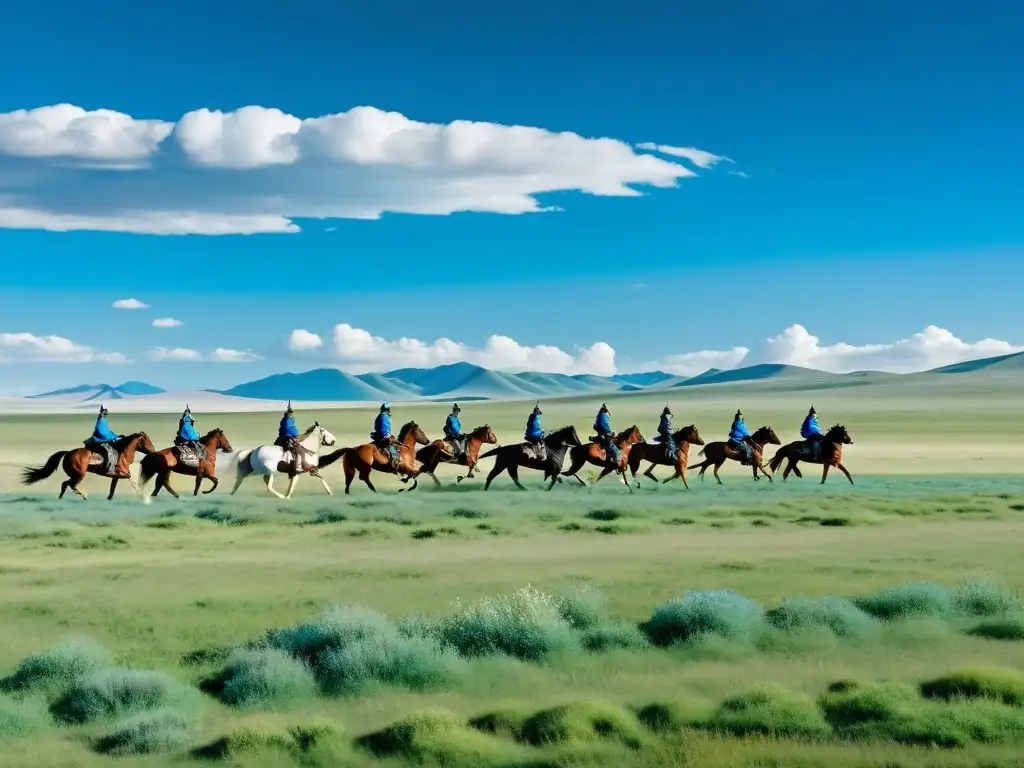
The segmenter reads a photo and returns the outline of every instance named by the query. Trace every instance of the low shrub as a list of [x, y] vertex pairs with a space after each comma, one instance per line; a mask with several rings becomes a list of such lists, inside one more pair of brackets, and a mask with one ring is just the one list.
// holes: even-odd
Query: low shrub
[[160, 710], [139, 714], [129, 717], [118, 723], [112, 732], [97, 741], [96, 750], [101, 753], [113, 755], [135, 755], [184, 750], [190, 746], [195, 735], [196, 728], [192, 722], [180, 713], [172, 710]]
[[611, 741], [637, 750], [644, 744], [644, 731], [636, 717], [627, 710], [604, 702], [582, 700], [540, 711], [528, 718], [522, 725], [522, 739], [531, 745], [538, 746], [576, 742]]
[[58, 695], [81, 676], [109, 667], [113, 661], [108, 650], [86, 639], [77, 639], [50, 647], [23, 660], [12, 676], [3, 681], [3, 688], [13, 691], [32, 691], [50, 696]]
[[186, 704], [190, 698], [188, 689], [172, 677], [163, 672], [151, 670], [108, 669], [94, 672], [75, 681], [52, 707], [53, 713], [61, 720], [68, 723], [87, 723], [103, 718], [120, 717], [128, 714], [159, 708], [177, 708]]
[[766, 612], [765, 617], [766, 622], [780, 630], [794, 633], [823, 627], [839, 637], [859, 637], [870, 633], [875, 627], [873, 618], [847, 599], [836, 597], [807, 598], [798, 597], [785, 600], [781, 605]]
[[257, 704], [278, 705], [315, 695], [316, 683], [311, 672], [302, 661], [279, 649], [273, 648], [239, 649], [229, 658], [221, 675], [220, 698], [229, 705], [245, 707]]
[[872, 595], [857, 598], [854, 602], [860, 609], [880, 619], [891, 621], [924, 616], [945, 616], [953, 610], [954, 598], [952, 591], [941, 585], [928, 582], [908, 582], [904, 584], [884, 589]]
[[655, 644], [665, 646], [689, 641], [702, 635], [717, 635], [732, 641], [748, 640], [752, 637], [762, 618], [762, 609], [756, 602], [729, 590], [690, 592], [655, 609], [650, 619], [642, 627]]
[[479, 716], [469, 721], [470, 727], [488, 734], [518, 741], [523, 740], [523, 728], [525, 723], [529, 718], [529, 713], [519, 709], [502, 709]]
[[1019, 606], [1019, 601], [1003, 586], [994, 582], [982, 580], [971, 580], [958, 585], [953, 596], [955, 610], [960, 613], [971, 616], [998, 616], [1009, 612]]
[[316, 675], [322, 690], [329, 695], [344, 695], [357, 693], [377, 683], [383, 683], [419, 690], [441, 687], [453, 683], [463, 672], [465, 661], [430, 638], [393, 636], [376, 638], [353, 643], [321, 655], [316, 666]]
[[604, 598], [600, 591], [592, 587], [586, 586], [581, 586], [557, 598], [558, 613], [562, 619], [575, 629], [580, 630], [586, 630], [595, 628], [608, 621], [608, 614]]
[[48, 726], [51, 722], [45, 702], [41, 697], [30, 697], [17, 700], [0, 695], [0, 743], [23, 737], [31, 736]]
[[1014, 616], [995, 618], [983, 621], [974, 626], [967, 629], [966, 633], [972, 636], [993, 640], [1008, 641], [1024, 641], [1024, 619]]
[[1024, 707], [1024, 675], [1015, 669], [997, 668], [978, 668], [958, 670], [938, 678], [922, 683], [920, 687], [921, 694], [926, 698], [947, 700], [962, 699], [992, 699], [1011, 706]]
[[495, 738], [470, 727], [454, 714], [444, 711], [431, 711], [411, 715], [382, 730], [360, 738], [355, 744], [381, 757], [400, 757], [419, 764], [457, 766], [492, 766], [515, 764], [522, 751], [515, 744]]
[[648, 637], [634, 624], [622, 621], [623, 622], [611, 622], [588, 629], [582, 633], [580, 642], [582, 647], [587, 651], [598, 652], [619, 648], [626, 649], [641, 649], [649, 647]]
[[758, 734], [776, 737], [822, 738], [830, 734], [831, 730], [812, 698], [774, 686], [762, 686], [752, 691], [726, 700], [707, 723], [711, 728], [742, 736]]
[[637, 718], [644, 727], [653, 732], [661, 734], [677, 732], [685, 728], [693, 727], [706, 721], [709, 715], [707, 706], [700, 702], [677, 702], [655, 703], [640, 708], [637, 712]]

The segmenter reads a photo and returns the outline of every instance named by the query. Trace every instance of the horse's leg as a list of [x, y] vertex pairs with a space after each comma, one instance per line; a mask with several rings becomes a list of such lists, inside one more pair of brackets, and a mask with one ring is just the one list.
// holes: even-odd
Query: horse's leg
[[114, 476], [111, 480], [110, 487], [108, 495], [108, 501], [114, 497], [116, 487], [120, 478], [118, 476]]
[[488, 490], [492, 481], [506, 469], [501, 454], [498, 454], [494, 464], [485, 481], [484, 490]]
[[155, 475], [154, 489], [150, 497], [156, 497], [159, 492], [163, 487], [163, 476], [160, 472]]
[[679, 475], [678, 470], [674, 470], [672, 475], [666, 479], [659, 481], [663, 484], [666, 484], [676, 479]]
[[298, 479], [299, 475], [298, 473], [294, 472], [290, 473], [288, 489], [283, 498], [289, 499], [291, 498]]
[[359, 477], [367, 486], [370, 490], [376, 493], [376, 490], [370, 479], [371, 469], [369, 466], [359, 472]]
[[822, 476], [821, 485], [825, 483], [830, 466], [829, 462], [823, 462], [823, 472]]
[[61, 489], [59, 494], [58, 499], [62, 499], [66, 491], [71, 487], [71, 483], [70, 479], [62, 482]]
[[838, 462], [836, 465], [838, 469], [840, 469], [845, 475], [851, 484], [853, 484], [852, 477], [848, 471], [842, 463], [843, 462]]
[[[654, 462], [651, 462], [646, 470], [642, 475], [649, 478], [656, 483], [659, 482], [658, 478], [652, 473], [656, 465]], [[639, 488], [639, 482], [638, 485]]]
[[619, 475], [622, 482], [629, 492], [633, 494], [633, 490], [628, 480], [625, 467], [622, 467], [619, 471]]
[[197, 470], [196, 481], [195, 479], [193, 495], [198, 497], [203, 479], [203, 477]]
[[525, 488], [520, 482], [518, 478], [518, 465], [509, 465], [507, 470], [511, 478], [517, 487], [521, 490], [525, 490]]
[[329, 496], [333, 496], [333, 493], [322, 474], [318, 470], [314, 470], [311, 474], [319, 479], [324, 489]]
[[177, 499], [180, 498], [179, 494], [172, 488], [169, 482], [171, 472], [167, 468], [162, 474], [163, 481], [163, 485], [172, 496]]
[[679, 476], [684, 487], [687, 491], [689, 489], [688, 484], [686, 478], [686, 472], [687, 468], [682, 461], [678, 461], [676, 465], [675, 473]]
[[549, 474], [551, 479], [546, 490], [551, 491], [556, 483], [562, 480], [559, 467], [555, 466], [553, 462], [550, 472], [546, 472], [546, 479]]
[[796, 461], [794, 460], [792, 467], [793, 473], [799, 478], [803, 478], [802, 472], [798, 466]]
[[722, 462], [717, 462], [714, 464], [713, 471], [714, 476], [719, 485], [723, 485], [719, 475], [719, 468], [724, 464], [724, 460], [720, 461]]
[[265, 484], [267, 489], [270, 493], [278, 498], [282, 499], [286, 498], [282, 494], [273, 488], [272, 478], [273, 480], [273, 473], [264, 476]]

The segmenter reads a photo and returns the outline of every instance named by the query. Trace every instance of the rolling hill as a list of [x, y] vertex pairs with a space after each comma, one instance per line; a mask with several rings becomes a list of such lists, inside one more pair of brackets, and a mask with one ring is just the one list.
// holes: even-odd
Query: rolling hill
[[82, 402], [98, 400], [112, 400], [121, 399], [126, 396], [143, 396], [161, 394], [165, 394], [166, 390], [144, 382], [136, 381], [129, 381], [117, 386], [112, 386], [108, 384], [85, 384], [28, 396], [33, 399], [61, 397], [66, 398], [73, 398], [79, 395]]
[[1006, 355], [963, 362], [934, 369], [925, 373], [942, 374], [960, 374], [984, 371], [1024, 371], [1024, 352], [1019, 352]]

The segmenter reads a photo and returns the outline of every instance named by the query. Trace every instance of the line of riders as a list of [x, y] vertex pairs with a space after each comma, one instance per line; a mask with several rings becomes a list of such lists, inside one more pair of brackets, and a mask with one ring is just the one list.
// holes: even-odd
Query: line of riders
[[[303, 472], [303, 452], [299, 442], [301, 437], [290, 401], [279, 425], [278, 436], [274, 444], [291, 454], [296, 474]], [[397, 440], [392, 432], [391, 405], [385, 401], [381, 406], [370, 435], [371, 440], [389, 456], [393, 468], [397, 469], [400, 462]], [[204, 453], [190, 408], [187, 404], [180, 419], [174, 443], [185, 458], [199, 459]], [[596, 435], [590, 439], [605, 450], [610, 464], [617, 464], [620, 456], [611, 424], [611, 414], [606, 404], [601, 404], [593, 426]], [[541, 424], [542, 410], [537, 402], [528, 418], [524, 438], [538, 460], [546, 460], [545, 433]], [[749, 466], [754, 459], [749, 440], [751, 435], [743, 420], [742, 412], [737, 410], [728, 435], [728, 446], [740, 452], [746, 457], [740, 462]], [[101, 405], [93, 433], [84, 443], [86, 447], [100, 450], [122, 438], [110, 429], [107, 419], [108, 410]], [[445, 438], [453, 448], [453, 456], [457, 457], [465, 452], [465, 439], [459, 417], [461, 410], [457, 402], [447, 417], [443, 429]], [[809, 443], [812, 460], [819, 461], [823, 434], [818, 423], [815, 408], [811, 406], [800, 428], [800, 436]], [[677, 447], [673, 438], [672, 412], [667, 404], [661, 413], [655, 441], [663, 445], [669, 459], [675, 459]], [[118, 458], [110, 452], [111, 466]]]

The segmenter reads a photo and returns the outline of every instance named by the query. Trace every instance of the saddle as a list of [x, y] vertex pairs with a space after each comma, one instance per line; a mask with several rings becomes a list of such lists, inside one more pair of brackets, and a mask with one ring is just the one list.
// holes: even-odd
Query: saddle
[[102, 474], [111, 475], [115, 473], [120, 454], [111, 444], [107, 443], [101, 444], [94, 444], [90, 446], [91, 454], [89, 462], [90, 466], [100, 466]]
[[820, 438], [818, 439], [805, 439], [798, 448], [797, 453], [799, 457], [805, 460], [812, 460], [820, 458], [822, 449], [822, 442]]
[[457, 460], [465, 454], [465, 441], [461, 438], [446, 438], [442, 443], [446, 451], [451, 454], [454, 460]]
[[543, 461], [547, 459], [547, 450], [546, 445], [542, 442], [535, 444], [527, 442], [523, 442], [523, 448], [524, 456], [528, 459]]
[[201, 444], [195, 441], [178, 443], [174, 448], [178, 460], [184, 464], [191, 467], [197, 467], [202, 460], [207, 458], [205, 450]]
[[397, 442], [392, 436], [385, 439], [377, 439], [373, 440], [373, 445], [387, 456], [392, 467], [398, 468], [400, 461], [400, 456]]
[[753, 447], [746, 442], [738, 443], [734, 441], [729, 441], [726, 445], [726, 453], [737, 458], [743, 466], [750, 466], [753, 464], [754, 452]]

